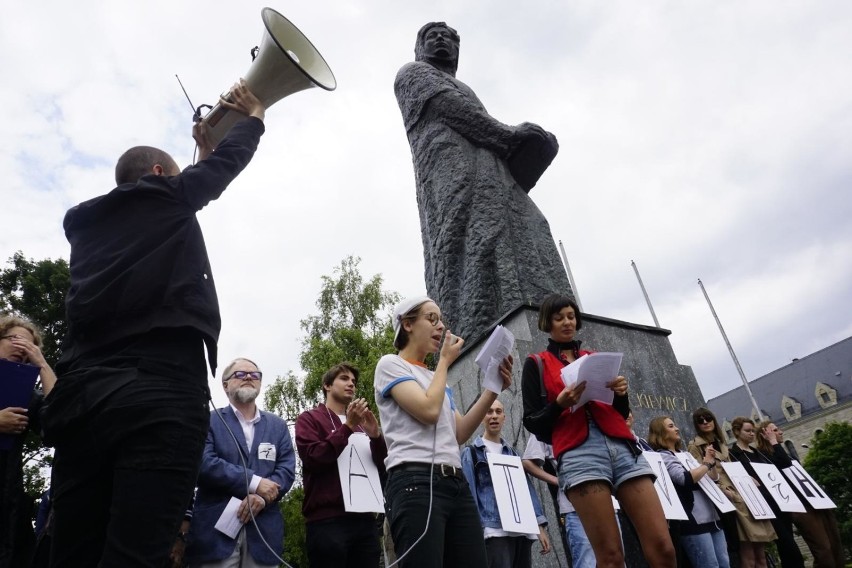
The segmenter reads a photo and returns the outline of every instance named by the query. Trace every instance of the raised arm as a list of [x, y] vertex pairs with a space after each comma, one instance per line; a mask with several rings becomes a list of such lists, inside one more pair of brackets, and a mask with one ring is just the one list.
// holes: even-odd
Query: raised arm
[[[455, 415], [456, 419], [456, 436], [458, 444], [460, 445], [467, 441], [473, 434], [481, 423], [492, 404], [498, 395], [490, 390], [485, 390], [466, 414], [462, 415], [457, 411]], [[512, 374], [513, 358], [509, 355], [501, 362], [499, 371], [502, 382], [502, 389], [504, 390], [510, 386], [512, 381]]]
[[424, 390], [412, 377], [401, 376], [388, 387], [390, 395], [399, 406], [409, 414], [423, 424], [430, 425], [437, 423], [446, 394], [447, 374], [449, 367], [458, 357], [464, 342], [462, 338], [452, 335], [450, 330], [446, 330], [440, 353], [439, 361], [428, 388]]

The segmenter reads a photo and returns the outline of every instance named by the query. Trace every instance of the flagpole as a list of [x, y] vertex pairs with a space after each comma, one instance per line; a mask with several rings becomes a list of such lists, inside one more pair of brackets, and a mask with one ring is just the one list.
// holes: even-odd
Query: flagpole
[[573, 294], [573, 296], [581, 312], [584, 312], [579, 295], [573, 275], [569, 265], [563, 244], [559, 239], [558, 243], [562, 258]]
[[643, 294], [653, 319], [656, 327], [660, 328], [659, 322], [652, 305], [650, 299], [640, 275], [636, 263], [631, 259], [631, 265], [633, 268]]
[[763, 420], [763, 415], [754, 397], [742, 368], [724, 330], [719, 318], [716, 313], [708, 295], [700, 279], [698, 279], [698, 283], [706, 300], [712, 314], [715, 320], [731, 356], [745, 388], [747, 394], [755, 411], [760, 420]]

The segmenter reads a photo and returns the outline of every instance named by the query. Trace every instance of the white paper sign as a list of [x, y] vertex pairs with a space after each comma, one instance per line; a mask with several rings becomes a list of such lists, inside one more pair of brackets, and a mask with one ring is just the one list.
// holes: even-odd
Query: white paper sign
[[746, 471], [742, 464], [738, 462], [720, 462], [754, 518], [758, 520], [765, 520], [774, 519], [775, 516], [770, 507], [760, 492], [756, 482]]
[[377, 468], [372, 459], [369, 437], [365, 433], [358, 432], [351, 435], [347, 445], [338, 457], [337, 463], [344, 503], [345, 511], [350, 512], [367, 512], [384, 513], [384, 500]]
[[486, 455], [501, 521], [502, 529], [508, 532], [527, 534], [539, 534], [539, 529], [530, 494], [529, 488], [520, 457], [516, 456], [497, 454], [489, 452]]
[[501, 393], [503, 389], [503, 382], [499, 372], [500, 363], [513, 351], [515, 339], [513, 334], [505, 327], [498, 325], [494, 330], [475, 359], [476, 363], [484, 373], [483, 387], [488, 390], [497, 394]]
[[792, 460], [793, 466], [789, 468], [785, 468], [783, 472], [800, 493], [801, 495], [805, 497], [814, 509], [825, 509], [836, 508], [836, 505], [806, 471], [798, 461]]
[[657, 452], [643, 451], [642, 454], [650, 466], [657, 479], [654, 482], [654, 486], [664, 510], [666, 518], [672, 520], [688, 520], [688, 516], [681, 503], [678, 496], [673, 482], [669, 475], [665, 463], [661, 454]]
[[[701, 477], [698, 482], [700, 488], [721, 513], [731, 512], [735, 510], [735, 506], [727, 497], [718, 485], [712, 480], [708, 474]], [[691, 470], [701, 465], [689, 452], [676, 452], [675, 455], [684, 466], [689, 470]], [[720, 462], [717, 462], [717, 467]]]
[[561, 374], [565, 386], [570, 388], [579, 382], [586, 381], [586, 387], [577, 403], [571, 410], [575, 411], [591, 400], [599, 401], [611, 405], [614, 398], [614, 392], [605, 385], [617, 377], [623, 356], [623, 353], [610, 353], [602, 352], [583, 356], [562, 369]]
[[243, 501], [233, 496], [228, 503], [214, 526], [215, 529], [225, 534], [231, 538], [235, 539], [243, 525], [238, 516], [238, 509]]
[[807, 511], [779, 470], [773, 464], [751, 463], [762, 484], [768, 489], [770, 494], [775, 501], [781, 511], [803, 513]]

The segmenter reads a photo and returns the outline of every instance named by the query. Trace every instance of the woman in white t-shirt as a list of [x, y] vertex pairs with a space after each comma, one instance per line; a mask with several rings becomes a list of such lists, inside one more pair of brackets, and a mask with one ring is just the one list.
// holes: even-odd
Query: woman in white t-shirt
[[[486, 565], [484, 540], [478, 512], [467, 482], [462, 474], [459, 446], [467, 441], [480, 424], [497, 394], [486, 390], [464, 416], [455, 407], [451, 390], [447, 386], [447, 370], [460, 354], [464, 340], [444, 329], [439, 306], [427, 297], [407, 298], [395, 307], [393, 322], [398, 355], [384, 355], [377, 365], [374, 378], [375, 396], [388, 449], [385, 463], [388, 473], [385, 495], [387, 516], [400, 564], [404, 568], [452, 566], [478, 567]], [[504, 389], [511, 385], [512, 359], [508, 356], [499, 367]], [[426, 355], [440, 351], [440, 359], [434, 372], [425, 367]]]

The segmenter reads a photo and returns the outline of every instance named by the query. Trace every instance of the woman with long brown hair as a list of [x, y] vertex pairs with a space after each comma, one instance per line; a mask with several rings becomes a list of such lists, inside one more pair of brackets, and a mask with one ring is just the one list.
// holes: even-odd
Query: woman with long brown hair
[[730, 451], [732, 457], [741, 463], [749, 475], [755, 480], [762, 495], [769, 505], [775, 516], [771, 523], [778, 537], [776, 542], [782, 566], [786, 568], [804, 568], [804, 561], [794, 538], [790, 513], [782, 511], [764, 484], [759, 481], [759, 477], [752, 466], [753, 463], [772, 464], [771, 460], [761, 452], [752, 446], [755, 442], [757, 431], [754, 421], [745, 417], [736, 417], [731, 424], [732, 431], [736, 440]]
[[[770, 521], [754, 519], [724, 469], [720, 469], [720, 477], [718, 485], [735, 507], [736, 529], [735, 533], [741, 568], [766, 568], [765, 544], [776, 539], [776, 534]], [[693, 412], [693, 423], [697, 436], [689, 443], [688, 450], [696, 459], [701, 459], [709, 444], [715, 449], [716, 460], [724, 462], [732, 461], [723, 431], [714, 414], [709, 409], [701, 407]], [[733, 531], [726, 527], [729, 546], [733, 540]]]
[[[833, 509], [813, 509], [805, 497], [793, 488], [806, 509], [805, 513], [791, 513], [793, 523], [808, 546], [814, 559], [814, 568], [842, 568], [844, 564], [844, 552], [836, 516]], [[784, 447], [783, 430], [769, 420], [764, 420], [757, 425], [757, 447], [775, 466], [782, 470], [792, 466], [792, 459]]]
[[703, 568], [729, 568], [729, 558], [726, 541], [719, 516], [710, 500], [699, 487], [698, 483], [705, 475], [714, 481], [719, 481], [721, 465], [717, 467], [715, 450], [711, 444], [707, 446], [701, 462], [697, 467], [689, 469], [675, 456], [675, 452], [684, 450], [684, 446], [679, 429], [668, 415], [653, 418], [649, 426], [648, 442], [653, 449], [661, 454], [664, 462], [688, 517], [686, 521], [670, 521], [670, 526], [692, 566]]

